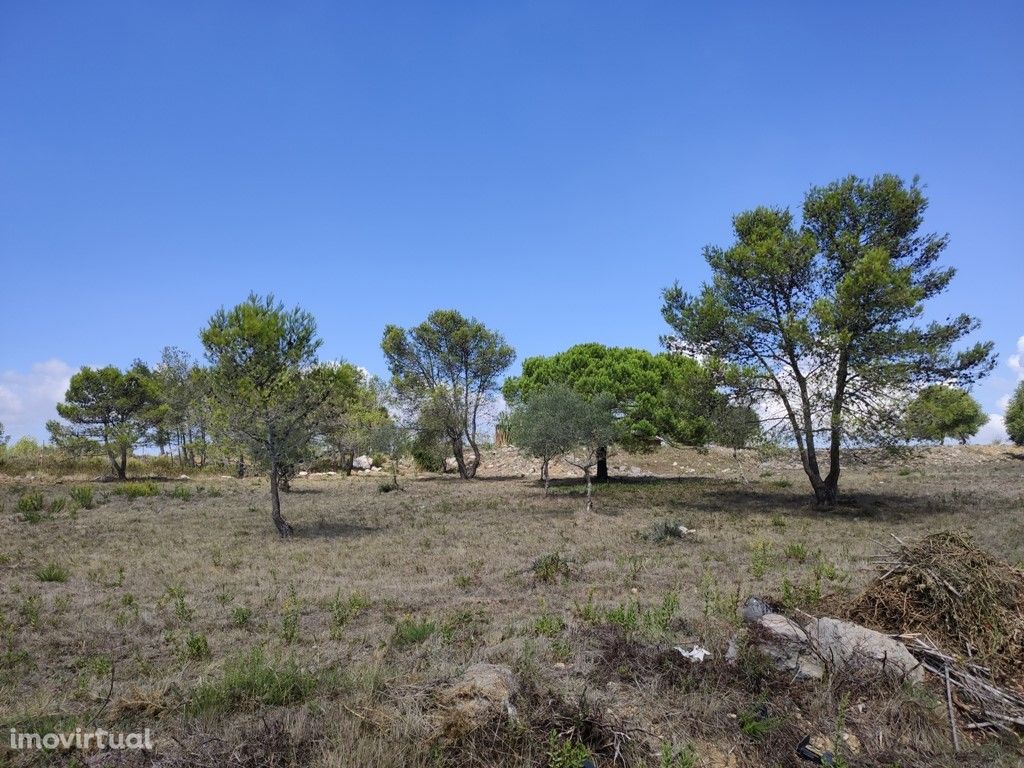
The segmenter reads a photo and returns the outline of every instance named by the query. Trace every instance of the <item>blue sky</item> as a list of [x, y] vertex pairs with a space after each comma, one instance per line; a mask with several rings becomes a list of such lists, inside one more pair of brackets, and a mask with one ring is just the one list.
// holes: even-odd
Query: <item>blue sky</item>
[[932, 314], [976, 313], [1000, 354], [999, 368], [976, 392], [991, 414], [1021, 376], [1018, 340], [1024, 335], [1021, 179], [1024, 175], [1024, 7], [1017, 3], [716, 3], [517, 2], [321, 3], [16, 3], [0, 3], [0, 261], [3, 275], [0, 416], [12, 433], [40, 435], [70, 372], [80, 366], [156, 359], [167, 343], [199, 353], [198, 330], [218, 306], [268, 291], [317, 315], [327, 357], [343, 357], [383, 374], [379, 340], [385, 323], [414, 324], [435, 307], [457, 307], [504, 333], [522, 357], [555, 352], [581, 340], [658, 348], [660, 290], [675, 279], [694, 287], [708, 275], [699, 251], [705, 243], [727, 243], [731, 215], [758, 204], [798, 206], [807, 187], [850, 173], [920, 175], [932, 199], [926, 227], [952, 234], [946, 260], [961, 270], [949, 293], [933, 303]]

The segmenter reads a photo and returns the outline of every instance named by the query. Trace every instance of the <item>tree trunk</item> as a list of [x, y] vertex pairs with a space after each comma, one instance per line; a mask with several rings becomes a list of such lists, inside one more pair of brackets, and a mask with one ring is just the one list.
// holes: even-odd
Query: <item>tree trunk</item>
[[544, 483], [545, 495], [549, 495], [550, 478], [549, 463], [550, 459], [546, 456], [543, 460], [541, 470], [541, 477]]
[[355, 455], [355, 451], [348, 451], [342, 455], [342, 463], [346, 476], [351, 476], [353, 469]]
[[244, 453], [239, 455], [236, 473], [238, 478], [240, 479], [244, 478], [245, 474], [245, 470]]
[[468, 464], [465, 458], [463, 442], [461, 437], [451, 439], [454, 457], [456, 461], [461, 479], [472, 479], [475, 475], [478, 463], [476, 459], [472, 464]]
[[396, 454], [390, 457], [392, 469], [392, 479], [394, 488], [397, 489], [399, 488], [398, 477], [398, 458]]
[[272, 518], [279, 534], [282, 538], [286, 538], [292, 535], [293, 531], [292, 527], [283, 517], [281, 513], [281, 507], [278, 483], [280, 479], [280, 473], [278, 465], [274, 462], [271, 466], [270, 484], [272, 507]]
[[120, 481], [126, 481], [127, 453], [127, 449], [123, 447], [120, 450], [120, 459], [119, 463], [115, 462], [115, 469]]
[[586, 510], [588, 513], [593, 511], [592, 490], [592, 481], [589, 467], [584, 468], [586, 483]]
[[833, 508], [837, 505], [838, 499], [838, 483], [830, 478], [826, 478], [825, 482], [819, 479], [818, 484], [814, 486], [816, 500], [819, 506]]
[[596, 455], [597, 461], [596, 477], [595, 479], [600, 482], [605, 482], [609, 479], [607, 460], [607, 446], [602, 446], [597, 449]]

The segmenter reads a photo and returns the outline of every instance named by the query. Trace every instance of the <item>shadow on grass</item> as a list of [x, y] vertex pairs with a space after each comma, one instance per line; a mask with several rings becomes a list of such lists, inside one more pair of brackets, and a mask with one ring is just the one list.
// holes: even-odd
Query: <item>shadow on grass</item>
[[378, 532], [380, 528], [341, 521], [333, 521], [321, 519], [310, 523], [293, 523], [294, 528], [293, 537], [298, 539], [339, 538], [357, 538]]

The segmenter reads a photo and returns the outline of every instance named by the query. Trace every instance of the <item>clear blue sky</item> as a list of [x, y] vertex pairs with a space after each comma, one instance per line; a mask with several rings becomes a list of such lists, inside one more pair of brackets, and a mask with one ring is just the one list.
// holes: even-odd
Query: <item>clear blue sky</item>
[[127, 2], [0, 2], [0, 255], [3, 282], [0, 413], [13, 432], [41, 434], [54, 392], [79, 365], [154, 360], [167, 343], [200, 353], [197, 332], [215, 308], [269, 290], [317, 316], [327, 357], [343, 357], [383, 374], [379, 340], [385, 323], [414, 324], [435, 307], [456, 307], [504, 333], [522, 357], [553, 352], [586, 340], [658, 348], [660, 290], [675, 279], [694, 287], [706, 276], [700, 247], [728, 241], [731, 215], [758, 204], [798, 205], [808, 187], [849, 173], [921, 175], [932, 199], [927, 228], [952, 233], [947, 258], [961, 273], [932, 311], [976, 313], [1001, 355], [998, 372], [977, 394], [992, 414], [1019, 375], [1008, 363], [1024, 330], [1021, 180], [1024, 176], [1024, 6], [1018, 3], [886, 3], [425, 2], [411, 3]]

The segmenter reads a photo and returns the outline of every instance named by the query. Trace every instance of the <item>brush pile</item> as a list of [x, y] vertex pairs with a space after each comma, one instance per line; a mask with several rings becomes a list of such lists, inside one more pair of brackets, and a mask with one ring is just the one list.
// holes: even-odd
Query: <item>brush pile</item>
[[945, 530], [928, 536], [911, 545], [897, 539], [898, 546], [878, 560], [882, 572], [858, 598], [847, 613], [849, 619], [879, 627], [902, 638], [911, 651], [924, 661], [925, 667], [958, 690], [956, 704], [976, 726], [1003, 729], [1024, 728], [1024, 573], [975, 546], [968, 535]]

